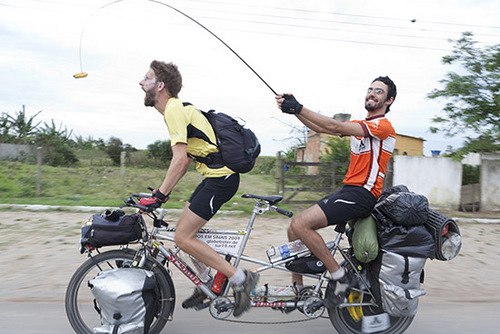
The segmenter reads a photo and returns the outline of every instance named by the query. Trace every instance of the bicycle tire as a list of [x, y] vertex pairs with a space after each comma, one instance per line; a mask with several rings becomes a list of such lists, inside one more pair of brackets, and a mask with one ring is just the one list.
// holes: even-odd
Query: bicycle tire
[[[128, 249], [122, 250], [113, 250], [101, 253], [85, 261], [75, 272], [70, 280], [66, 291], [65, 302], [65, 307], [67, 316], [70, 323], [75, 332], [81, 334], [93, 334], [93, 328], [101, 325], [100, 318], [94, 307], [93, 300], [93, 295], [87, 285], [88, 280], [94, 278], [99, 271], [121, 267], [128, 266], [134, 261], [135, 251]], [[148, 258], [144, 269], [154, 271], [160, 293], [159, 304], [159, 308], [150, 327], [149, 334], [159, 334], [166, 324], [169, 318], [173, 313], [175, 302], [175, 292], [172, 280], [166, 269], [162, 265], [152, 258]]]
[[[332, 324], [339, 334], [362, 334], [362, 321], [354, 319], [349, 312], [347, 308], [338, 308], [328, 309], [328, 314]], [[396, 317], [390, 316], [390, 327], [386, 330], [376, 333], [393, 334], [399, 334], [404, 333], [411, 324], [415, 316], [403, 317]], [[374, 308], [367, 306], [362, 306], [362, 316], [378, 314], [379, 312]], [[368, 294], [363, 294], [362, 300], [366, 302], [370, 298]]]

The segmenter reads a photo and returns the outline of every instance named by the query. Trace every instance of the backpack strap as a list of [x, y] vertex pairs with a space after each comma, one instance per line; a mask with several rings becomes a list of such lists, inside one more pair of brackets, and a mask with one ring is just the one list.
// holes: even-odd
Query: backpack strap
[[[192, 154], [188, 153], [188, 157], [198, 162], [202, 163], [206, 165], [210, 168], [215, 169], [224, 167], [225, 165], [222, 159], [220, 152], [213, 152], [206, 156], [207, 157], [196, 156]], [[205, 134], [199, 130], [191, 126], [193, 125], [188, 125], [188, 137], [196, 137], [201, 139], [213, 145], [218, 147], [218, 145], [210, 140]], [[197, 109], [209, 122], [215, 134], [215, 130], [209, 119], [208, 114], [214, 112], [214, 109], [207, 112]], [[188, 102], [183, 102], [184, 107], [188, 106], [192, 106], [192, 104]]]

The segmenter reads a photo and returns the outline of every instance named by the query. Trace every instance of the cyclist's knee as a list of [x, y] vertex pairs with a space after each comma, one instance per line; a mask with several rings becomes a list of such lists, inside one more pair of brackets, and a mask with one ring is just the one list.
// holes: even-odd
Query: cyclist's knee
[[309, 229], [308, 226], [307, 222], [299, 219], [293, 218], [287, 231], [288, 237], [294, 239], [292, 240], [299, 239], [300, 239], [301, 235], [303, 235], [304, 232]]
[[177, 234], [177, 232], [174, 237], [174, 240], [176, 244], [181, 250], [186, 251], [189, 247], [189, 243], [190, 245], [189, 239], [181, 234]]

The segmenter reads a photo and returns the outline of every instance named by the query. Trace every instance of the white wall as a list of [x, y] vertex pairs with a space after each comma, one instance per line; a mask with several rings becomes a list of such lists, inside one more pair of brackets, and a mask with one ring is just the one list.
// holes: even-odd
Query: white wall
[[500, 208], [500, 153], [483, 153], [481, 156], [481, 199], [480, 210], [484, 211], [493, 210], [499, 210]]
[[462, 164], [449, 158], [439, 157], [399, 156], [393, 156], [394, 162], [394, 172], [393, 185], [405, 184], [410, 191], [427, 196], [431, 207], [455, 210], [459, 209], [460, 201], [462, 174]]

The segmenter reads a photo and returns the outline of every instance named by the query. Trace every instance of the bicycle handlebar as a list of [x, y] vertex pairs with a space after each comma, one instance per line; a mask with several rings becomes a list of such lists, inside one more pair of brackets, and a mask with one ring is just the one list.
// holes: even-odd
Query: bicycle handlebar
[[[262, 202], [266, 202], [273, 210], [279, 213], [288, 217], [293, 217], [293, 212], [287, 210], [280, 207], [274, 205], [283, 198], [280, 196], [261, 196], [249, 194], [245, 194], [241, 197], [246, 198], [252, 198], [257, 199]], [[129, 197], [124, 200], [126, 206], [133, 207], [138, 209], [144, 212], [150, 213], [154, 211], [155, 209], [141, 205], [137, 204], [136, 198], [139, 199], [154, 196], [150, 193], [140, 193], [134, 193]], [[148, 187], [149, 190], [154, 190], [152, 187]]]
[[283, 215], [287, 216], [291, 218], [293, 216], [293, 212], [289, 211], [279, 207], [274, 207], [275, 211]]

